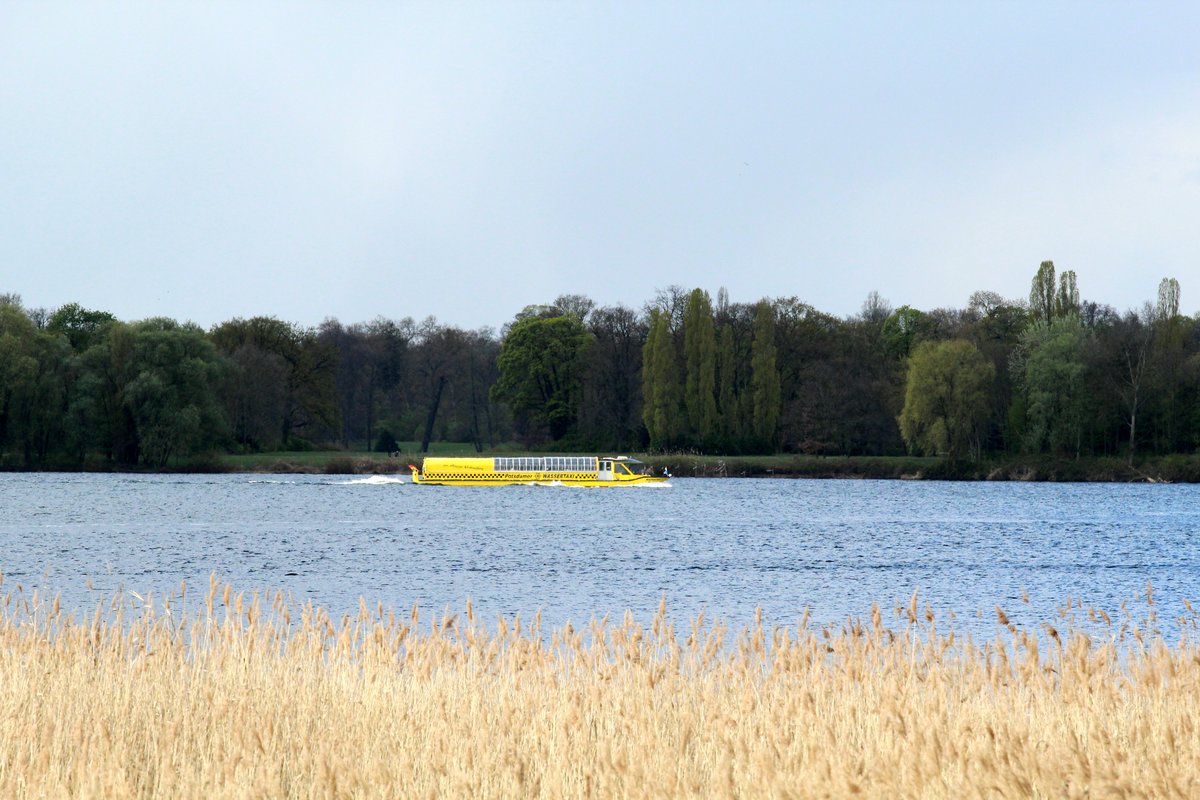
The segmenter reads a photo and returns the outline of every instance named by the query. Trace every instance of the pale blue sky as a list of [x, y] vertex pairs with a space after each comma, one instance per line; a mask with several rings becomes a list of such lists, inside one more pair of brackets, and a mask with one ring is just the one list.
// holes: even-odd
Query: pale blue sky
[[733, 301], [793, 295], [837, 316], [854, 314], [872, 289], [897, 305], [962, 307], [977, 288], [1022, 298], [1041, 259], [1077, 272], [1083, 297], [1125, 308], [1152, 298], [1162, 276], [1179, 278], [1186, 313], [1200, 310], [1200, 3], [266, 3], [32, 3], [0, 0], [0, 292], [17, 292], [32, 307], [76, 302], [130, 319], [161, 315], [208, 324], [263, 313], [303, 324], [431, 314], [462, 327], [499, 326], [523, 306], [572, 292], [637, 307], [670, 284], [728, 290]]

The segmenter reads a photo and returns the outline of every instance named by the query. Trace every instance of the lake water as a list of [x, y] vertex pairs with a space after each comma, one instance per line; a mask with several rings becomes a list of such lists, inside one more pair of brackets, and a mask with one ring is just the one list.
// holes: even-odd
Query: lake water
[[713, 479], [672, 479], [672, 486], [597, 490], [557, 487], [474, 488], [415, 486], [390, 478], [349, 476], [0, 474], [0, 570], [6, 575], [2, 592], [60, 593], [69, 608], [85, 610], [121, 591], [168, 593], [187, 580], [194, 598], [206, 593], [210, 572], [239, 589], [286, 589], [299, 601], [313, 600], [336, 613], [357, 609], [359, 596], [402, 611], [417, 603], [427, 611], [462, 610], [468, 596], [483, 616], [543, 613], [544, 623], [578, 622], [627, 609], [648, 620], [664, 594], [672, 617], [682, 623], [701, 610], [741, 627], [759, 606], [771, 623], [795, 623], [807, 607], [816, 623], [840, 624], [849, 616], [869, 616], [871, 604], [906, 606], [914, 590], [940, 614], [957, 611], [956, 629], [994, 635], [996, 604], [1021, 624], [1051, 620], [1068, 596], [1114, 613], [1122, 602], [1142, 599], [1150, 582], [1163, 620], [1183, 612], [1183, 599], [1200, 600], [1200, 486]]

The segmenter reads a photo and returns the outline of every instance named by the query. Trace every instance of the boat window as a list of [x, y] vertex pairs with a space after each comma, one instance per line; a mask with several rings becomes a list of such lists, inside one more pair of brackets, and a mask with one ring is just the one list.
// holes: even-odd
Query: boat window
[[[540, 460], [544, 465], [544, 471], [566, 472], [591, 472], [597, 470], [597, 461], [595, 457], [548, 457]], [[539, 462], [538, 458], [532, 461]]]
[[493, 471], [498, 472], [595, 472], [598, 467], [598, 461], [596, 457], [561, 456], [557, 457], [493, 457]]
[[493, 459], [493, 469], [497, 472], [534, 472], [543, 470], [543, 462], [550, 459], [534, 458], [497, 457]]

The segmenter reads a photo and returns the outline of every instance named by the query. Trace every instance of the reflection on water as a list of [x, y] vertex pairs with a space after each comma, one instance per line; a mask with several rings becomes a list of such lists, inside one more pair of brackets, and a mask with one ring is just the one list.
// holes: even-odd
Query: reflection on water
[[0, 474], [0, 564], [7, 592], [20, 585], [62, 594], [67, 607], [83, 608], [121, 589], [160, 593], [177, 590], [182, 580], [202, 594], [211, 572], [239, 589], [280, 588], [339, 612], [357, 609], [359, 597], [391, 607], [461, 608], [469, 595], [481, 615], [531, 615], [540, 608], [548, 624], [631, 610], [648, 620], [664, 594], [674, 619], [684, 620], [701, 610], [737, 624], [751, 620], [758, 605], [771, 622], [794, 623], [808, 607], [819, 624], [869, 615], [871, 603], [907, 606], [914, 589], [940, 615], [956, 610], [958, 627], [991, 636], [998, 604], [1021, 625], [1051, 619], [1069, 596], [1112, 611], [1153, 584], [1163, 621], [1182, 610], [1182, 600], [1200, 598], [1196, 533], [1200, 519], [1200, 486], [678, 479], [669, 490], [414, 486], [391, 476], [180, 476]]

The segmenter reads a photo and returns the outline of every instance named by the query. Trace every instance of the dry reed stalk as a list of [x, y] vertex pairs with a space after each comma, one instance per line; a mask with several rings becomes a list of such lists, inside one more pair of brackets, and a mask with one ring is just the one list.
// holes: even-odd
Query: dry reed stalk
[[238, 592], [213, 580], [199, 611], [187, 611], [184, 586], [176, 596], [105, 603], [78, 620], [51, 600], [17, 591], [4, 597], [0, 614], [0, 797], [749, 797], [1194, 796], [1200, 792], [1200, 732], [1191, 712], [1200, 696], [1200, 647], [1193, 643], [1196, 614], [1174, 645], [1127, 617], [1121, 627], [1143, 635], [1123, 637], [1113, 624], [1088, 634], [1068, 620], [1042, 629], [1019, 629], [998, 609], [997, 639], [980, 643], [935, 627], [931, 609], [918, 616], [915, 594], [896, 629], [886, 628], [875, 606], [869, 627], [852, 621], [840, 630], [765, 626], [761, 614], [740, 632], [699, 617], [678, 634], [663, 602], [648, 627], [626, 614], [619, 624], [600, 619], [543, 633], [512, 618], [487, 629], [468, 605], [465, 615], [398, 615], [362, 601], [356, 614], [335, 619], [318, 606], [296, 604], [281, 593]]

